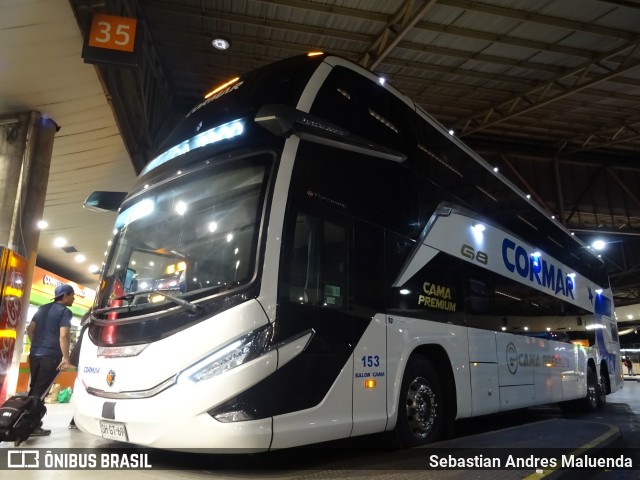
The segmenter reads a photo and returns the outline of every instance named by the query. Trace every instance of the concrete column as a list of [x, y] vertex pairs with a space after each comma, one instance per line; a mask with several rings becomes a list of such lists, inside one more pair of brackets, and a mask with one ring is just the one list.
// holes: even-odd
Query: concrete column
[[43, 117], [37, 112], [31, 112], [28, 117], [28, 127], [21, 172], [8, 242], [15, 251], [28, 258], [33, 256], [33, 266], [35, 262], [40, 233], [37, 223], [42, 217], [44, 208], [51, 161], [51, 156], [55, 134], [59, 128], [53, 120]]
[[20, 114], [0, 119], [0, 183], [1, 187], [0, 192], [0, 245], [6, 246], [15, 251], [16, 246], [11, 244], [10, 239], [17, 194], [19, 187], [29, 122], [29, 114]]
[[[11, 369], [17, 371], [23, 346], [25, 325], [40, 233], [37, 223], [42, 217], [44, 208], [55, 133], [59, 128], [53, 120], [41, 116], [40, 112], [31, 112], [17, 115], [5, 121], [0, 120], [0, 184], [4, 187], [0, 192], [0, 244], [27, 258], [27, 269], [21, 305], [21, 309]], [[9, 391], [14, 388], [17, 377], [12, 375]]]

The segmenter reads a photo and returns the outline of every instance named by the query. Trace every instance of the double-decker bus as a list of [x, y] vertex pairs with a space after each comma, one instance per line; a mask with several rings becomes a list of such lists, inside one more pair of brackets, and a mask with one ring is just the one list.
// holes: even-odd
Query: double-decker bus
[[158, 155], [146, 166], [120, 207], [82, 350], [75, 389], [75, 420], [81, 430], [106, 438], [166, 449], [230, 449], [264, 451], [386, 431], [396, 445], [414, 446], [433, 442], [452, 431], [453, 420], [542, 404], [559, 403], [564, 407], [598, 408], [622, 385], [617, 327], [612, 317], [612, 297], [603, 262], [555, 220], [412, 101], [368, 71], [342, 58], [321, 54], [294, 57], [253, 71], [216, 89], [179, 124]]

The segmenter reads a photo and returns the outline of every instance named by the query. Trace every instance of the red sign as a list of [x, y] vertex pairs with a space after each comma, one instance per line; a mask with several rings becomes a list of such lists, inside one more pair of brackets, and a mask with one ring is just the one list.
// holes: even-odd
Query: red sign
[[23, 257], [3, 247], [0, 251], [0, 337], [0, 404], [5, 400], [8, 388], [7, 375], [12, 364], [18, 328], [20, 323], [22, 299], [26, 282], [27, 260]]

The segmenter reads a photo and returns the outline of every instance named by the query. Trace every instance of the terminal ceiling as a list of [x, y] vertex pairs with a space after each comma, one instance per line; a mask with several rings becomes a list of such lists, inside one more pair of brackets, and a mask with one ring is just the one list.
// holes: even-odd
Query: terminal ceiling
[[[91, 182], [91, 190], [108, 190], [113, 184], [130, 185], [134, 175], [147, 163], [176, 121], [214, 87], [242, 73], [277, 60], [317, 49], [345, 57], [374, 71], [417, 102], [487, 160], [586, 243], [601, 235], [610, 243], [602, 254], [609, 271], [617, 306], [640, 303], [640, 0], [317, 0], [313, 1], [203, 0], [69, 0], [80, 32], [85, 32], [91, 11], [139, 18], [144, 31], [139, 68], [97, 64], [95, 70], [115, 116], [117, 126], [128, 155], [131, 181]], [[38, 263], [63, 270], [89, 286], [98, 279], [65, 261], [64, 254], [41, 244]], [[213, 49], [212, 40], [222, 37], [232, 45], [227, 51]], [[53, 153], [52, 175], [61, 162]], [[115, 217], [106, 213], [104, 223], [111, 225]], [[46, 209], [53, 210], [48, 191]], [[91, 247], [73, 244], [79, 250]]]

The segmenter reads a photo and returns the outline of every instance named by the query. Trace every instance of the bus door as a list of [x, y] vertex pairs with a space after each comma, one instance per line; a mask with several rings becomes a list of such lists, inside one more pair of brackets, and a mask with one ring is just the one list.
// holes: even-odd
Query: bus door
[[350, 256], [351, 284], [349, 300], [350, 308], [355, 320], [355, 332], [359, 339], [354, 350], [353, 373], [353, 419], [354, 423], [352, 436], [362, 435], [381, 431], [385, 429], [387, 421], [387, 388], [388, 384], [387, 347], [387, 325], [388, 317], [383, 313], [385, 294], [384, 287], [385, 273], [384, 236], [383, 229], [355, 219], [353, 231], [353, 241], [354, 247]]
[[283, 239], [282, 274], [279, 287], [279, 314], [276, 323], [275, 343], [311, 330], [313, 335], [307, 347], [296, 358], [281, 369], [282, 389], [287, 390], [287, 402], [291, 404], [287, 414], [273, 417], [274, 440], [272, 448], [282, 448], [300, 443], [299, 435], [312, 436], [317, 442], [349, 437], [352, 427], [352, 393], [353, 349], [357, 340], [354, 333], [354, 316], [349, 307], [349, 253], [351, 246], [351, 220], [296, 198], [289, 206]]

